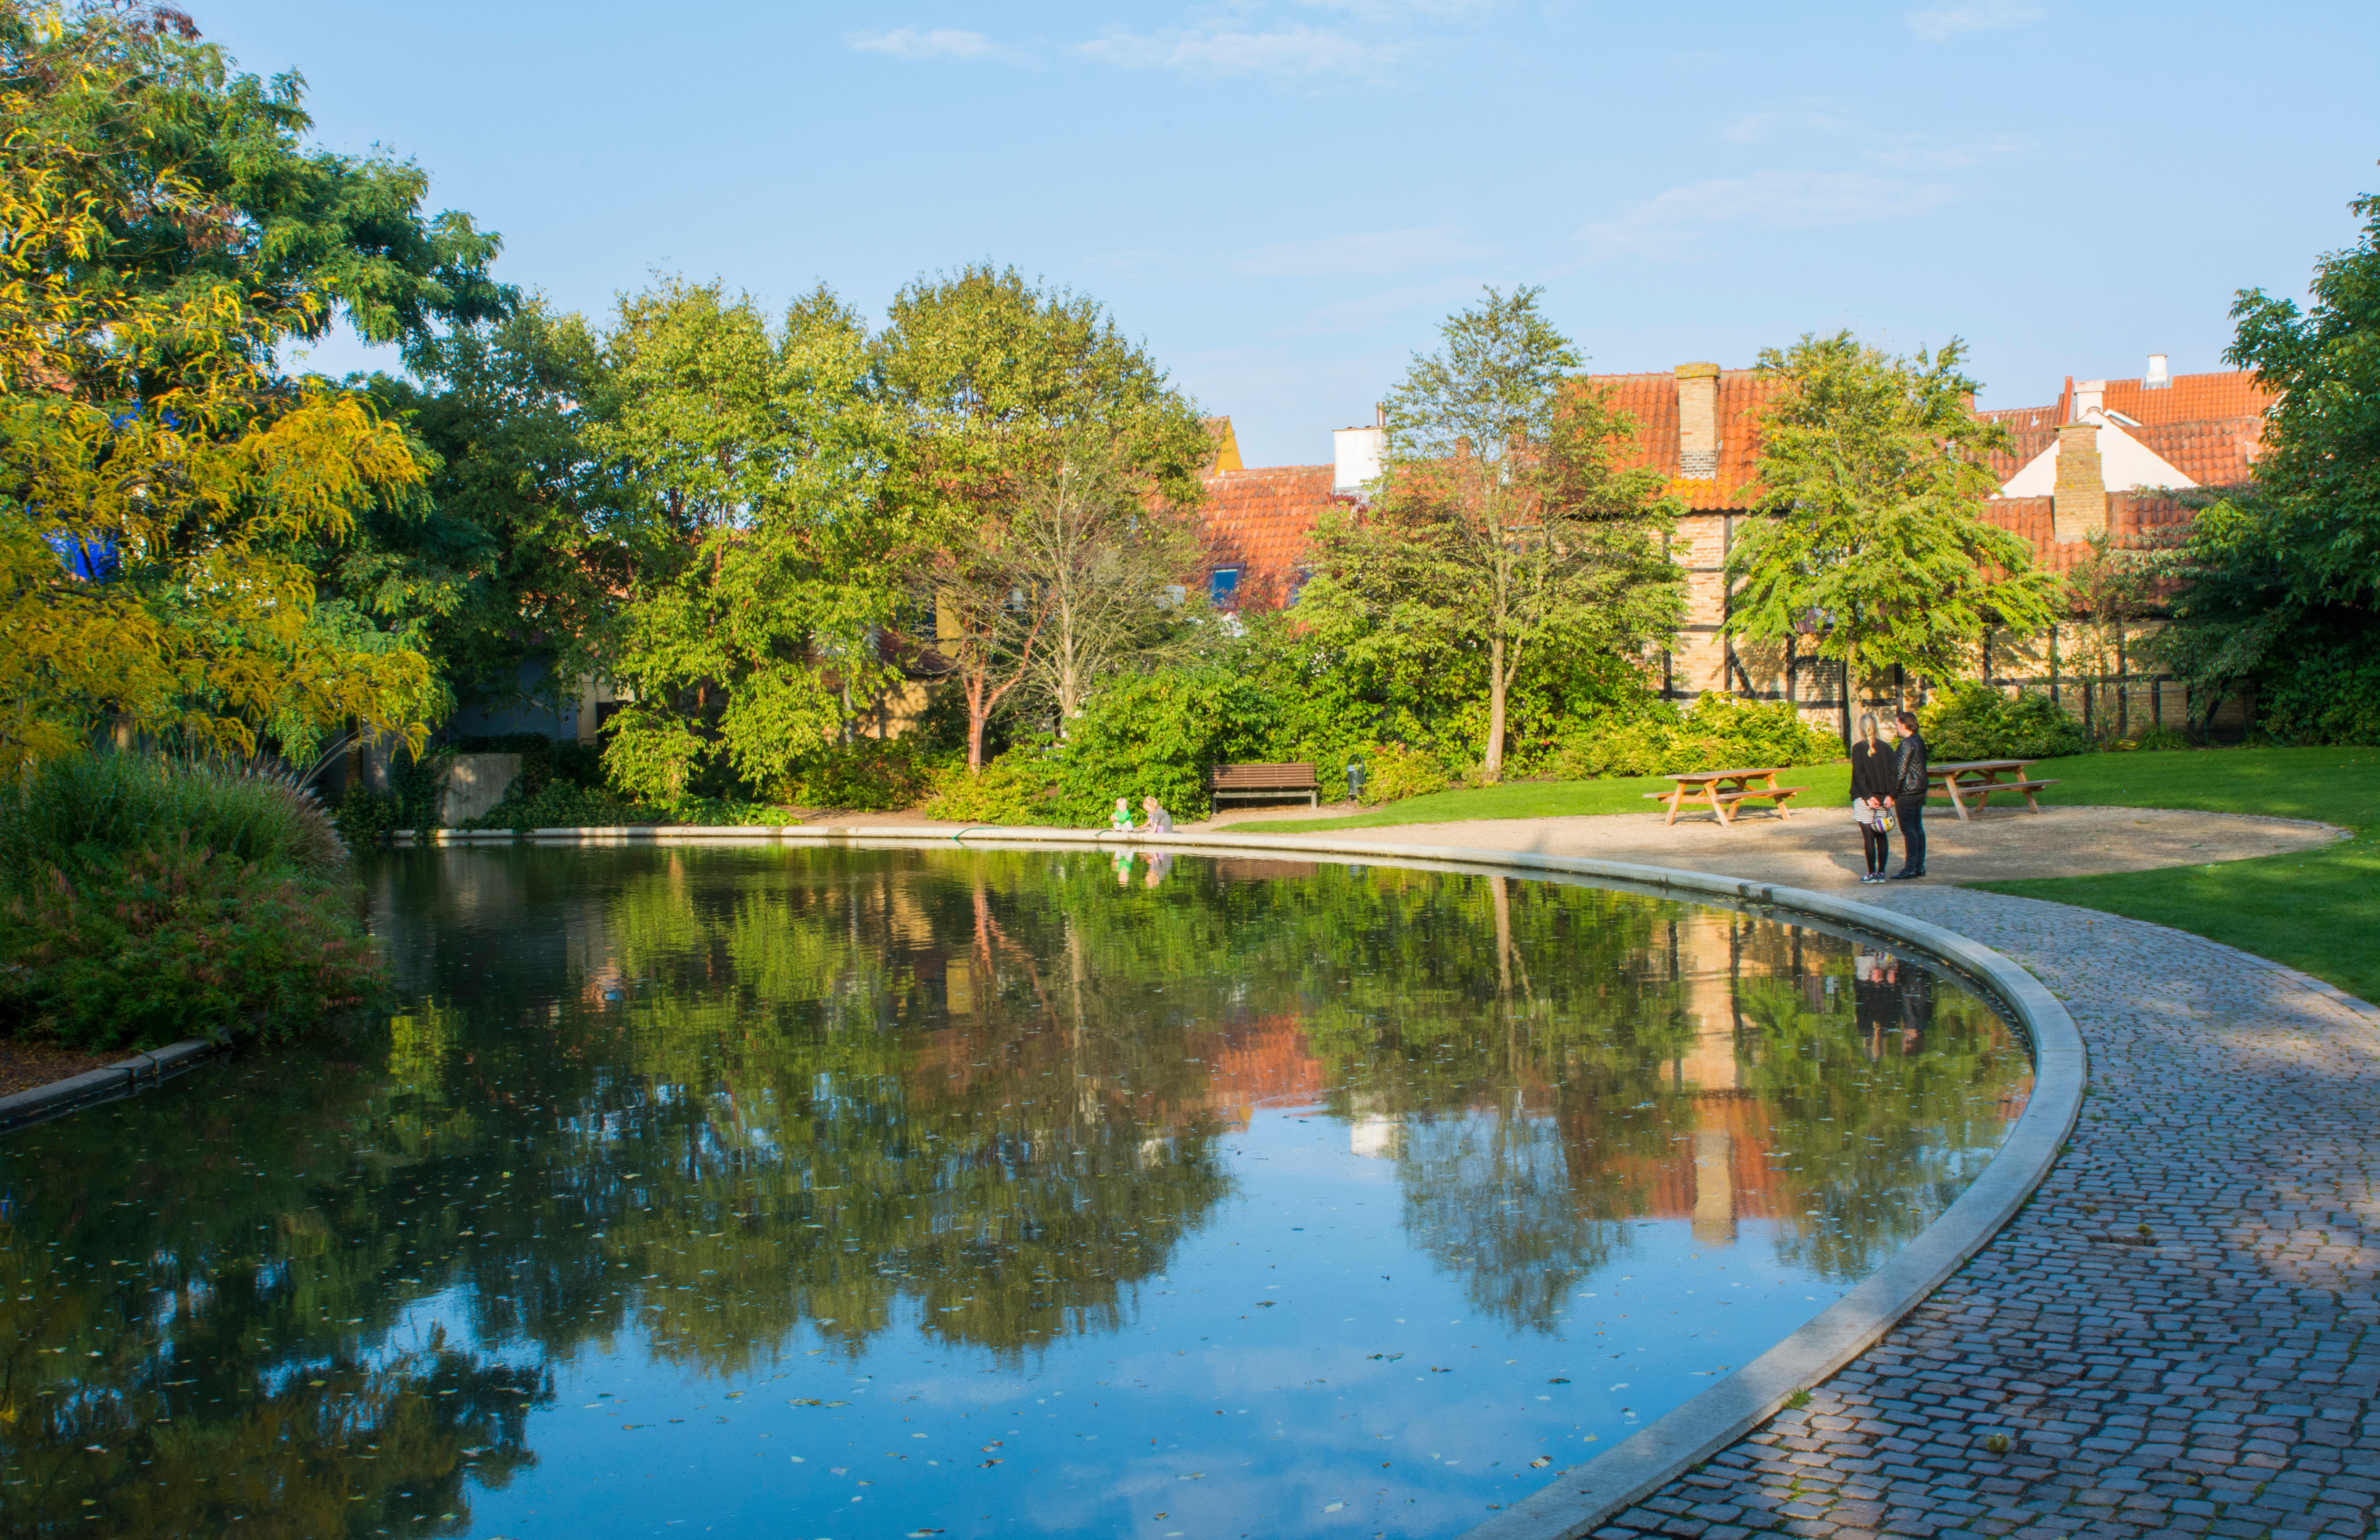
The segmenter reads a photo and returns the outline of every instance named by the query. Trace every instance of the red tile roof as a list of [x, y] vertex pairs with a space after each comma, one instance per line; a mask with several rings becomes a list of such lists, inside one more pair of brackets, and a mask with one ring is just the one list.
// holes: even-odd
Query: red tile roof
[[2238, 418], [2260, 420], [2278, 395], [2264, 389], [2251, 371], [2224, 372], [2173, 376], [2168, 386], [2150, 390], [2139, 380], [2107, 381], [2101, 402], [2106, 409], [2127, 416], [2146, 426]]
[[1203, 513], [1209, 549], [1208, 568], [1233, 567], [1241, 570], [1237, 597], [1241, 604], [1272, 608], [1288, 602], [1309, 538], [1322, 512], [1343, 500], [1334, 495], [1335, 467], [1318, 465], [1222, 471], [1204, 479], [1209, 500]]
[[1621, 466], [1649, 466], [1670, 479], [1670, 487], [1694, 511], [1741, 508], [1750, 502], [1747, 489], [1759, 456], [1758, 416], [1783, 389], [1781, 382], [1762, 379], [1750, 370], [1720, 370], [1717, 384], [1717, 413], [1719, 442], [1716, 477], [1680, 480], [1678, 382], [1673, 372], [1589, 376], [1590, 384], [1607, 391], [1607, 405], [1633, 418], [1637, 429], [1634, 446], [1619, 456]]

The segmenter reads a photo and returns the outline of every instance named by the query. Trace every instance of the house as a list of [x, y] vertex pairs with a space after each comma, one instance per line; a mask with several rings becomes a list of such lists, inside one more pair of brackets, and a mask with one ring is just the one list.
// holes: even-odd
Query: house
[[[2188, 523], [2189, 511], [2173, 493], [2245, 483], [2274, 395], [2244, 371], [2170, 376], [2163, 355], [2153, 355], [2140, 380], [2068, 381], [2055, 404], [1980, 414], [2009, 428], [2011, 447], [1993, 462], [2003, 484], [1984, 508], [1985, 516], [2027, 537], [2044, 566], [2063, 574], [2089, 554], [2088, 536], [2103, 529], [2133, 545]], [[1637, 426], [1637, 442], [1622, 462], [1659, 469], [1684, 507], [1670, 552], [1688, 572], [1689, 612], [1675, 649], [1662, 660], [1664, 694], [1683, 700], [1715, 689], [1794, 703], [1816, 723], [1839, 730], [1844, 716], [1840, 671], [1792, 638], [1778, 646], [1735, 642], [1722, 633], [1730, 604], [1723, 563], [1743, 521], [1757, 517], [1758, 418], [1781, 387], [1752, 371], [1696, 361], [1666, 371], [1589, 376]], [[1358, 500], [1363, 483], [1377, 475], [1382, 430], [1377, 425], [1335, 432], [1333, 464], [1213, 471], [1207, 479], [1215, 550], [1206, 581], [1220, 603], [1280, 604], [1293, 600], [1312, 528], [1327, 507]], [[2058, 687], [2063, 629], [2050, 637], [1997, 640], [1991, 661], [1994, 682]], [[2137, 708], [2168, 725], [2182, 721], [2182, 703], [2146, 679], [2118, 688], [2113, 708], [2131, 719]], [[1886, 704], [1905, 696], [1905, 680], [1877, 700]]]

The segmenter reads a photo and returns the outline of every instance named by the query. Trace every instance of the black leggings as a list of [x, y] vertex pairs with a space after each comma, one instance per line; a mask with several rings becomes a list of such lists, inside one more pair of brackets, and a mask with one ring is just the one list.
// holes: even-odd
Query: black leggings
[[1924, 796], [1903, 796], [1896, 799], [1896, 816], [1901, 831], [1904, 852], [1904, 869], [1921, 874], [1925, 869], [1926, 843], [1923, 824], [1923, 816], [1925, 800]]
[[1884, 873], [1889, 860], [1890, 835], [1864, 822], [1861, 827], [1867, 872], [1871, 875]]

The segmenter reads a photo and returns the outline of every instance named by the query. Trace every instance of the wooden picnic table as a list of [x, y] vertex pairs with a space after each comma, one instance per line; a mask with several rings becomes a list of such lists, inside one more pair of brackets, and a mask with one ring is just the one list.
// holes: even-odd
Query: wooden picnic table
[[2026, 773], [2034, 761], [2012, 758], [1929, 765], [1929, 796], [1948, 796], [1961, 821], [1968, 819], [1970, 798], [1976, 808], [1985, 807], [1994, 792], [2011, 792], [2022, 794], [2034, 813], [2041, 811], [2034, 793], [2058, 782], [2030, 778]]
[[1722, 825], [1731, 825], [1736, 806], [1745, 800], [1769, 800], [1780, 819], [1790, 817], [1787, 801], [1804, 788], [1776, 786], [1776, 779], [1784, 767], [1687, 772], [1664, 776], [1676, 783], [1671, 793], [1644, 793], [1646, 798], [1666, 801], [1669, 809], [1664, 827], [1674, 824], [1682, 806], [1691, 800], [1706, 803]]

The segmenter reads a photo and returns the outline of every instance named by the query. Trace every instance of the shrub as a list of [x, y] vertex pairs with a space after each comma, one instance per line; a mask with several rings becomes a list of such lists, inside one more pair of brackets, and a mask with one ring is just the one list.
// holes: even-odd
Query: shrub
[[2115, 751], [2160, 751], [2183, 749], [2190, 746], [2185, 736], [2174, 729], [2157, 725], [2144, 729], [2130, 739], [2112, 741], [2103, 746]]
[[68, 859], [79, 851], [125, 853], [161, 847], [186, 834], [194, 843], [238, 860], [331, 871], [346, 862], [347, 849], [323, 804], [289, 776], [261, 767], [207, 765], [128, 754], [54, 758], [18, 782], [0, 784], [0, 869], [19, 874]]
[[998, 825], [1050, 823], [1058, 818], [1052, 807], [1057, 797], [1056, 767], [1047, 756], [1031, 748], [1015, 749], [985, 766], [978, 774], [970, 775], [964, 764], [950, 767], [936, 774], [933, 793], [919, 810], [929, 819], [977, 824]]
[[557, 778], [524, 796], [517, 782], [487, 814], [465, 822], [464, 829], [506, 829], [522, 831], [541, 828], [602, 827], [656, 821], [654, 815], [603, 786], [589, 787]]
[[2368, 637], [2350, 646], [2303, 649], [2277, 667], [2267, 670], [2259, 693], [2256, 729], [2278, 743], [2295, 745], [2380, 745], [2380, 659]]
[[1400, 744], [1382, 748], [1366, 757], [1366, 776], [1360, 800], [1367, 806], [1448, 790], [1453, 780], [1434, 755]]
[[346, 849], [322, 804], [285, 777], [123, 755], [54, 760], [0, 793], [0, 1030], [51, 1037], [93, 1050], [192, 1037], [287, 1038], [376, 995], [385, 972], [357, 918], [354, 886], [345, 876]]
[[2086, 752], [2091, 746], [2081, 721], [2044, 694], [2025, 692], [2011, 697], [1979, 682], [1966, 681], [1947, 687], [1919, 711], [1920, 723], [1934, 761], [1956, 761], [1998, 758], [2045, 758]]
[[1756, 702], [1709, 691], [1682, 712], [1664, 702], [1635, 717], [1609, 716], [1580, 726], [1559, 741], [1547, 767], [1560, 778], [1633, 777], [1705, 770], [1827, 763], [1841, 756], [1837, 739], [1806, 724], [1791, 706], [1781, 702]]
[[780, 800], [792, 806], [859, 811], [889, 811], [915, 806], [929, 792], [931, 775], [917, 744], [862, 737], [849, 746], [829, 749], [806, 760], [776, 789]]

